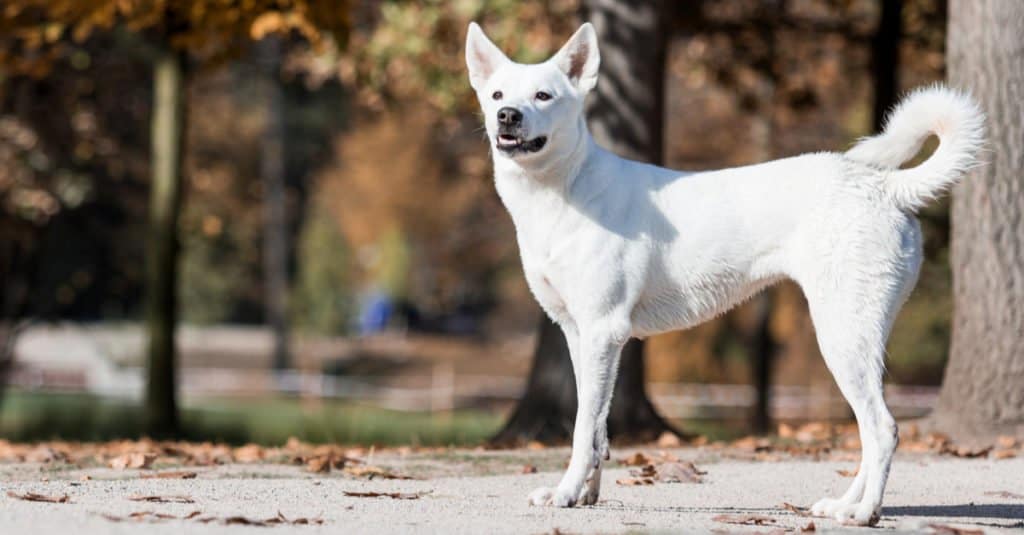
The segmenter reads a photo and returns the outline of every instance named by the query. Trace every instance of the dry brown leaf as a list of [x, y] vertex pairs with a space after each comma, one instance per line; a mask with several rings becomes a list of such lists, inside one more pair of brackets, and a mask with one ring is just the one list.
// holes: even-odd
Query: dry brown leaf
[[681, 446], [682, 442], [681, 438], [676, 434], [670, 431], [663, 431], [656, 442], [657, 446], [663, 448], [673, 448]]
[[654, 481], [652, 478], [646, 477], [637, 477], [633, 478], [625, 478], [616, 480], [616, 484], [624, 486], [638, 486], [653, 485]]
[[376, 478], [385, 479], [392, 479], [409, 480], [414, 479], [413, 477], [396, 474], [379, 467], [368, 465], [353, 465], [349, 466], [345, 466], [343, 470], [346, 474], [356, 477], [365, 477], [372, 480]]
[[723, 523], [745, 525], [766, 525], [775, 524], [775, 519], [767, 516], [757, 515], [723, 514], [712, 517], [713, 521]]
[[992, 444], [987, 446], [961, 446], [954, 449], [950, 452], [955, 456], [965, 458], [974, 458], [984, 456], [988, 454], [993, 448]]
[[991, 491], [983, 493], [985, 494], [983, 495], [1003, 498], [1018, 499], [1024, 500], [1024, 495], [1011, 492], [1007, 491]]
[[855, 477], [859, 471], [859, 467], [852, 470], [842, 469], [836, 471], [840, 476], [845, 477]]
[[984, 535], [984, 530], [980, 529], [966, 528], [943, 524], [929, 524], [928, 527], [932, 529], [932, 533], [946, 535]]
[[652, 461], [650, 457], [641, 452], [635, 452], [634, 454], [626, 458], [618, 460], [619, 464], [627, 466], [640, 466], [649, 465]]
[[350, 497], [371, 498], [385, 497], [393, 499], [406, 500], [418, 499], [422, 497], [423, 493], [410, 493], [388, 492], [366, 492], [344, 491], [343, 494]]
[[41, 445], [26, 453], [23, 461], [37, 463], [47, 463], [65, 460], [67, 457], [62, 453], [46, 445]]
[[52, 503], [70, 503], [69, 495], [49, 496], [31, 492], [23, 493], [17, 493], [13, 491], [8, 491], [7, 494], [10, 497], [22, 500], [28, 501]]
[[1003, 450], [996, 450], [991, 453], [991, 457], [996, 460], [1002, 460], [1006, 459], [1015, 458], [1017, 455], [1016, 451], [1009, 449], [1005, 449]]
[[523, 474], [530, 474], [537, 473], [538, 471], [537, 467], [532, 465], [527, 464], [522, 467], [521, 472]]
[[1002, 435], [997, 438], [996, 442], [996, 446], [1001, 449], [1012, 449], [1016, 447], [1018, 443], [1015, 437], [1006, 435]]
[[140, 477], [143, 479], [193, 479], [197, 477], [197, 473], [192, 471], [168, 471], [164, 472], [160, 472], [149, 474], [144, 474]]
[[528, 450], [534, 451], [547, 449], [546, 446], [542, 443], [538, 441], [531, 441], [527, 443], [526, 448]]
[[807, 517], [812, 516], [807, 508], [803, 508], [792, 504], [787, 502], [782, 502], [782, 508], [783, 508], [798, 515], [798, 516]]
[[147, 453], [128, 453], [112, 458], [108, 463], [108, 467], [119, 470], [128, 469], [139, 469], [148, 468], [156, 458], [156, 455]]
[[668, 483], [700, 483], [702, 480], [701, 476], [707, 473], [698, 469], [693, 463], [684, 461], [662, 463], [654, 467], [655, 474], [655, 478], [660, 481]]
[[136, 495], [128, 497], [128, 500], [140, 502], [163, 503], [173, 503], [190, 504], [195, 502], [191, 497], [179, 495], [164, 496], [156, 495]]
[[256, 462], [264, 459], [265, 455], [264, 448], [256, 444], [247, 444], [232, 451], [235, 462], [246, 463]]
[[812, 521], [807, 524], [801, 527], [796, 530], [800, 533], [804, 533], [815, 532], [816, 528], [815, 523]]

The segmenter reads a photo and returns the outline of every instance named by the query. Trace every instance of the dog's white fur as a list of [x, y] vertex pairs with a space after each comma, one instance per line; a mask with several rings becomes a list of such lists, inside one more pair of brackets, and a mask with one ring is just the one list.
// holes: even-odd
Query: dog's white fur
[[[566, 333], [577, 381], [579, 401], [569, 467], [556, 489], [539, 488], [529, 496], [531, 504], [566, 507], [597, 502], [603, 460], [609, 458], [605, 424], [622, 345], [629, 339], [690, 327], [720, 314], [781, 278], [796, 280], [806, 295], [822, 354], [858, 421], [863, 448], [861, 466], [850, 489], [838, 499], [824, 498], [811, 511], [847, 522], [870, 524], [877, 520], [897, 435], [896, 425], [884, 402], [882, 380], [886, 340], [895, 317], [916, 282], [922, 258], [921, 231], [913, 212], [949, 187], [972, 165], [983, 140], [983, 114], [968, 95], [937, 86], [913, 92], [892, 114], [883, 133], [863, 140], [847, 153], [818, 153], [714, 172], [686, 173], [622, 159], [597, 145], [588, 133], [583, 111], [584, 97], [596, 83], [599, 60], [596, 33], [585, 23], [556, 55], [543, 64], [527, 65], [511, 62], [474, 24], [469, 25], [466, 53], [471, 82], [481, 104], [492, 149], [496, 188], [513, 219], [528, 284], [541, 306]], [[508, 106], [520, 110], [525, 137], [547, 136], [547, 144], [537, 152], [506, 153], [497, 149], [497, 109]], [[913, 169], [899, 169], [932, 133], [940, 138], [940, 146], [928, 160]], [[538, 90], [551, 94], [550, 101], [536, 97]]]

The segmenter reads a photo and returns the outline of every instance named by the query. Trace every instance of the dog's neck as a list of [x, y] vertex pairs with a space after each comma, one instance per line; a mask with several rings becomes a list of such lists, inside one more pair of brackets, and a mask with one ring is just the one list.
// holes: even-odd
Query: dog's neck
[[534, 246], [546, 246], [551, 231], [567, 211], [572, 210], [574, 190], [579, 190], [585, 180], [589, 183], [602, 178], [591, 170], [603, 168], [600, 161], [611, 154], [597, 144], [590, 134], [582, 116], [575, 126], [575, 132], [563, 132], [555, 142], [564, 141], [565, 145], [551, 145], [544, 150], [549, 154], [562, 154], [558, 159], [530, 160], [519, 161], [497, 153], [493, 155], [496, 188], [515, 225], [521, 241], [521, 247], [528, 243]]

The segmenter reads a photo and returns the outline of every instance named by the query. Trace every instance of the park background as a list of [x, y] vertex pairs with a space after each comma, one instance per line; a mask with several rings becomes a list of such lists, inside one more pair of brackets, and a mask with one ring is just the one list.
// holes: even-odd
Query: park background
[[[0, 343], [3, 383], [0, 436], [13, 442], [54, 438], [97, 440], [148, 435], [245, 443], [282, 444], [290, 437], [313, 442], [433, 445], [557, 442], [568, 438], [575, 403], [568, 361], [524, 284], [511, 222], [493, 189], [488, 149], [462, 58], [465, 28], [477, 20], [500, 47], [521, 62], [540, 61], [553, 54], [597, 2], [482, 0], [429, 1], [9, 0], [0, 9]], [[601, 44], [606, 54], [626, 54], [635, 73], [602, 70], [602, 77], [640, 76], [657, 102], [637, 108], [648, 114], [648, 146], [623, 151], [682, 170], [716, 169], [820, 150], [842, 150], [881, 127], [885, 111], [908, 89], [946, 79], [947, 4], [940, 0], [726, 0], [640, 3], [657, 9], [655, 17], [610, 22]], [[851, 417], [820, 357], [802, 295], [788, 282], [700, 328], [651, 338], [627, 354], [611, 431], [620, 440], [648, 440], [672, 429], [724, 438], [772, 430], [777, 422], [846, 421]], [[889, 348], [887, 395], [897, 417], [922, 417], [935, 405], [949, 353], [951, 331], [950, 202], [944, 198], [921, 212], [926, 258], [919, 284], [895, 325]]]

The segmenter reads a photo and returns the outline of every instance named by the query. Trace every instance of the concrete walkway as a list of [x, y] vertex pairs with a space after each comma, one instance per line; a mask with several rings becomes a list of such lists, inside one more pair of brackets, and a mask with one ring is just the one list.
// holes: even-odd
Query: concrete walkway
[[[855, 469], [855, 462], [788, 459], [774, 462], [703, 458], [699, 449], [673, 450], [681, 458], [692, 458], [706, 474], [700, 484], [663, 483], [641, 486], [620, 486], [615, 480], [629, 477], [630, 467], [616, 466], [604, 472], [604, 491], [597, 506], [574, 509], [528, 507], [526, 497], [534, 487], [555, 485], [568, 451], [561, 448], [538, 451], [479, 452], [460, 450], [429, 454], [383, 455], [373, 459], [374, 464], [419, 478], [412, 480], [368, 480], [341, 473], [311, 474], [296, 466], [265, 464], [237, 464], [183, 469], [197, 472], [194, 479], [156, 479], [140, 477], [153, 471], [72, 468], [28, 463], [0, 465], [0, 534], [215, 533], [518, 533], [597, 533], [764, 532], [805, 529], [812, 520], [817, 532], [870, 532], [865, 528], [848, 528], [826, 519], [804, 518], [782, 507], [784, 502], [806, 507], [822, 496], [840, 494], [851, 480], [836, 471]], [[886, 531], [937, 533], [930, 525], [956, 526], [991, 533], [1024, 533], [1024, 459], [960, 459], [956, 457], [901, 454], [893, 467], [883, 517], [878, 527]], [[40, 503], [9, 497], [8, 492], [18, 495], [68, 496], [68, 503]], [[269, 527], [243, 524], [274, 517], [280, 513], [285, 520], [308, 519], [310, 524], [271, 523]], [[720, 514], [740, 520], [750, 516], [766, 517], [761, 526], [723, 523]], [[191, 503], [163, 503], [131, 500], [149, 496]], [[349, 496], [344, 493], [401, 493], [395, 498], [384, 496]], [[613, 458], [622, 458], [636, 450], [618, 449]]]

